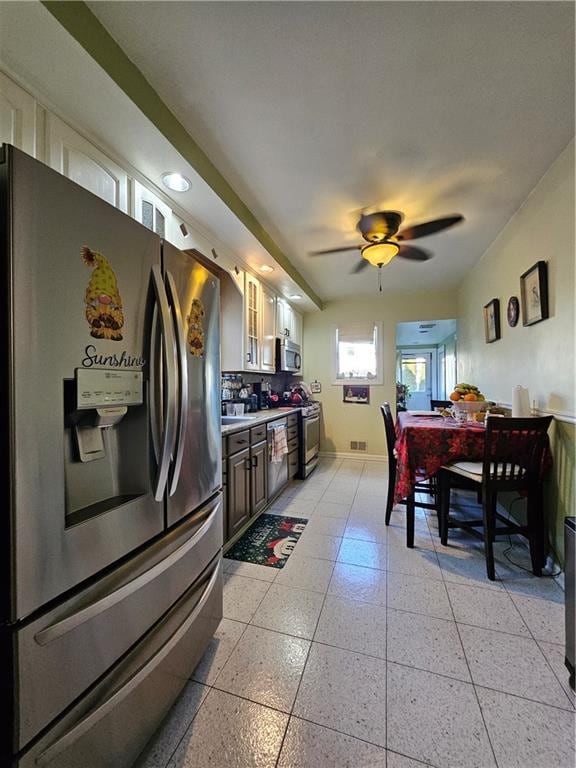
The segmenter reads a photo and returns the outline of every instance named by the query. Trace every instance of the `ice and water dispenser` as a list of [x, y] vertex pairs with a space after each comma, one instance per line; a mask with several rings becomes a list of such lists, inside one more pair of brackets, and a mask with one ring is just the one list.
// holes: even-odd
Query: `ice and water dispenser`
[[147, 415], [143, 387], [142, 371], [78, 368], [74, 379], [64, 381], [66, 518], [67, 525], [73, 525], [110, 510], [147, 493], [150, 485], [149, 470]]

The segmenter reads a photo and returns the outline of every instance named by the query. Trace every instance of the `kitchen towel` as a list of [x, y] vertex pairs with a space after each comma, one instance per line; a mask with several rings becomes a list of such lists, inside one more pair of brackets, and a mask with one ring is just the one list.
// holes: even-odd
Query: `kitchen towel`
[[514, 387], [512, 395], [512, 417], [519, 418], [524, 418], [532, 416], [531, 415], [529, 393], [528, 389], [519, 385]]
[[287, 439], [286, 432], [286, 427], [283, 425], [273, 426], [272, 432], [271, 453], [271, 459], [272, 463], [281, 463], [284, 455], [288, 453]]

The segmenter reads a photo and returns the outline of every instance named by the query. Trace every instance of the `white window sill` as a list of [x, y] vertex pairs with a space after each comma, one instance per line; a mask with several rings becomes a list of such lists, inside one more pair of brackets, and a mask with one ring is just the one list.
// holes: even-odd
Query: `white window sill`
[[378, 379], [340, 379], [332, 382], [332, 386], [382, 386], [382, 381]]

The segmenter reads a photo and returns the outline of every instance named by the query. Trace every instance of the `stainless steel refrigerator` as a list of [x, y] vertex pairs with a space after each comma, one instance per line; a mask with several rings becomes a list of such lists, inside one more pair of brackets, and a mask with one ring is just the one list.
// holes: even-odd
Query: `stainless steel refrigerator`
[[3, 712], [0, 765], [56, 768], [129, 767], [176, 698], [212, 636], [222, 614], [222, 574], [221, 445], [219, 403], [219, 281], [201, 265], [110, 205], [11, 146], [3, 145], [0, 156], [1, 274], [0, 340], [4, 372], [0, 379], [0, 402], [3, 410], [1, 492], [3, 496], [0, 536], [0, 640]]

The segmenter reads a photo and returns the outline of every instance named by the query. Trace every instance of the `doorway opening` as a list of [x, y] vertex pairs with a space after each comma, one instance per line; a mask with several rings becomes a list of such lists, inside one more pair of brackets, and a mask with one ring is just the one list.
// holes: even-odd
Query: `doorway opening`
[[419, 321], [398, 323], [396, 331], [396, 370], [397, 392], [397, 410], [430, 410], [432, 400], [446, 400], [456, 384], [457, 354], [457, 321], [453, 319], [445, 320]]

